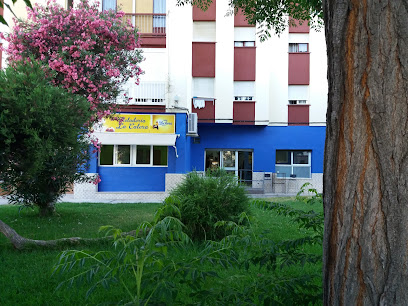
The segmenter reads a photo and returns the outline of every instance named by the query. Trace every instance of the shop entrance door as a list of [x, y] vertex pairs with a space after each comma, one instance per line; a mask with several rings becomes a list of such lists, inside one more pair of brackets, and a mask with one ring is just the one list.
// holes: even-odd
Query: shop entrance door
[[253, 152], [251, 151], [238, 151], [237, 167], [237, 171], [238, 171], [237, 175], [241, 183], [246, 184], [244, 185], [252, 186], [252, 180], [253, 158]]
[[206, 150], [205, 165], [206, 171], [212, 169], [219, 167], [224, 169], [228, 172], [233, 174], [238, 177], [241, 182], [248, 185], [252, 184], [253, 155], [253, 152], [249, 150], [218, 150], [214, 149], [212, 150]]
[[235, 175], [237, 175], [237, 151], [227, 150], [223, 150], [222, 152], [221, 150], [222, 156], [222, 160], [221, 167], [227, 171], [225, 172], [231, 173]]

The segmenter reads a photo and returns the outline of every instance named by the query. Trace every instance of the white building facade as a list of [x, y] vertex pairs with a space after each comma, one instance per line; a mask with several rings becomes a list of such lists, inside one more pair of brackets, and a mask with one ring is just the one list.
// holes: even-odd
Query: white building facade
[[322, 190], [323, 156], [324, 151], [327, 91], [326, 69], [326, 47], [323, 33], [311, 29], [305, 24], [295, 27], [290, 27], [278, 37], [274, 35], [263, 43], [258, 39], [256, 27], [249, 25], [242, 14], [233, 15], [227, 1], [220, 0], [214, 1], [205, 13], [196, 7], [176, 5], [176, 1], [156, 0], [102, 0], [101, 9], [119, 9], [124, 11], [133, 24], [139, 28], [145, 60], [140, 64], [144, 72], [137, 87], [132, 80], [123, 88], [133, 100], [121, 108], [121, 116], [125, 117], [125, 122], [144, 122], [146, 130], [131, 130], [121, 133], [113, 128], [102, 129], [98, 135], [102, 143], [102, 149], [90, 162], [89, 173], [99, 173], [102, 181], [96, 186], [77, 185], [73, 191], [79, 197], [85, 195], [94, 199], [112, 197], [125, 200], [160, 200], [190, 171], [205, 171], [212, 168], [221, 167], [234, 174], [250, 188], [269, 193], [296, 193], [303, 183], [310, 182], [320, 191]]

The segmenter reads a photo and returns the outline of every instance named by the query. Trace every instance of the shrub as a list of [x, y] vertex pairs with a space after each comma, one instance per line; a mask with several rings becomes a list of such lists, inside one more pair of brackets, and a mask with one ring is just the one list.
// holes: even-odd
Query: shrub
[[91, 181], [91, 177], [87, 176], [85, 166], [89, 157], [89, 142], [87, 138], [87, 130], [82, 127], [90, 119], [89, 103], [83, 97], [69, 93], [65, 89], [51, 85], [51, 75], [48, 79], [46, 73], [38, 63], [33, 61], [30, 65], [19, 63], [0, 72], [0, 185], [9, 195], [9, 201], [14, 204], [20, 204], [29, 206], [36, 205], [40, 208], [40, 215], [48, 215], [54, 212], [54, 204], [68, 189], [73, 183]]
[[[253, 208], [262, 210], [264, 216], [270, 212], [290, 219], [282, 218], [281, 227], [293, 222], [299, 225], [298, 235], [293, 239], [285, 240], [277, 240], [269, 234], [267, 225], [262, 226], [262, 234], [258, 229], [231, 222], [216, 222], [220, 226], [234, 227], [234, 233], [218, 241], [208, 241], [202, 244], [191, 244], [189, 237], [185, 235], [182, 223], [176, 218], [168, 216], [163, 219], [163, 214], [171, 214], [180, 215], [180, 211], [176, 206], [175, 197], [169, 197], [166, 204], [159, 208], [152, 223], [143, 222], [130, 236], [108, 226], [102, 228], [114, 236], [114, 249], [109, 251], [91, 252], [75, 250], [63, 251], [53, 271], [67, 275], [59, 287], [65, 284], [83, 286], [85, 281], [91, 283], [87, 296], [97, 287], [110, 288], [110, 284], [120, 283], [130, 295], [121, 301], [120, 305], [287, 305], [322, 305], [321, 278], [321, 251], [315, 252], [309, 246], [317, 246], [321, 248], [323, 228], [323, 214], [312, 210], [304, 211], [291, 206], [262, 200], [252, 201]], [[311, 204], [323, 205], [318, 195], [301, 199]], [[314, 192], [304, 186], [301, 191]], [[198, 174], [192, 173], [195, 183]], [[81, 271], [73, 269], [78, 264]], [[188, 176], [187, 181], [194, 180]], [[202, 180], [210, 178], [198, 177]]]
[[[225, 229], [220, 227], [216, 227], [215, 224], [220, 221], [230, 221], [237, 222], [241, 213], [248, 211], [249, 203], [250, 202], [245, 190], [237, 181], [236, 177], [227, 173], [225, 170], [217, 170], [208, 172], [206, 176], [202, 176], [195, 172], [189, 173], [186, 178], [177, 188], [172, 191], [170, 195], [164, 202], [164, 207], [173, 205], [177, 207], [180, 212], [180, 219], [185, 224], [187, 234], [194, 240], [219, 239], [226, 235]], [[170, 213], [167, 209], [163, 209], [163, 216]]]

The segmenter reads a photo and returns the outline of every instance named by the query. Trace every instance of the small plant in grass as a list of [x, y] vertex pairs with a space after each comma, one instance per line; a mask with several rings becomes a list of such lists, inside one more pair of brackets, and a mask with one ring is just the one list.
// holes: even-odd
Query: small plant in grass
[[[65, 284], [71, 286], [75, 283], [82, 284], [85, 280], [93, 284], [86, 293], [87, 298], [99, 285], [108, 289], [112, 283], [120, 283], [126, 290], [129, 296], [126, 300], [135, 305], [146, 305], [150, 303], [154, 304], [164, 300], [169, 302], [173, 301], [176, 294], [174, 286], [171, 280], [166, 278], [166, 270], [169, 263], [166, 257], [168, 247], [176, 245], [183, 246], [190, 243], [190, 239], [182, 230], [182, 224], [177, 218], [167, 217], [154, 224], [145, 222], [138, 226], [133, 235], [122, 235], [122, 231], [106, 225], [99, 230], [114, 236], [114, 251], [103, 251], [95, 253], [78, 250], [69, 250], [61, 253], [58, 264], [54, 268], [54, 273], [70, 271], [78, 264], [84, 271], [72, 276], [67, 280], [61, 283], [59, 287]], [[128, 283], [125, 279], [129, 274], [133, 276], [133, 280]]]
[[[248, 208], [250, 202], [245, 190], [237, 181], [236, 177], [227, 173], [225, 170], [219, 169], [213, 171], [207, 172], [205, 177], [195, 172], [189, 173], [181, 184], [171, 192], [170, 196], [164, 201], [164, 206], [171, 205], [177, 207], [180, 212], [180, 219], [186, 227], [186, 231], [193, 240], [219, 239], [225, 236], [225, 230], [214, 226], [218, 221], [230, 221], [237, 222], [242, 212], [248, 212]], [[163, 217], [166, 216], [165, 209], [163, 209]]]
[[[125, 288], [128, 295], [119, 304], [146, 305], [170, 305], [176, 302], [180, 289], [180, 284], [189, 287], [194, 292], [200, 291], [201, 286], [208, 278], [217, 277], [217, 272], [202, 269], [202, 265], [206, 263], [217, 265], [228, 266], [232, 256], [225, 249], [206, 248], [197, 256], [192, 255], [192, 246], [190, 238], [183, 231], [183, 224], [176, 218], [168, 216], [153, 223], [143, 222], [132, 235], [123, 235], [121, 230], [106, 226], [100, 229], [108, 235], [114, 235], [114, 251], [91, 252], [79, 250], [69, 250], [61, 253], [58, 262], [54, 267], [53, 273], [75, 273], [60, 284], [57, 289], [65, 285], [71, 286], [75, 284], [82, 285], [85, 281], [92, 284], [86, 295], [87, 298], [99, 285], [108, 290], [113, 283], [118, 283]], [[180, 259], [174, 260], [167, 252], [177, 250], [189, 255], [187, 260]], [[82, 272], [76, 273], [74, 269], [78, 265]]]
[[[77, 265], [81, 265], [83, 270], [63, 282], [72, 285], [86, 280], [92, 283], [88, 295], [98, 286], [108, 288], [111, 283], [118, 283], [125, 287], [129, 297], [123, 299], [122, 303], [130, 302], [137, 305], [157, 304], [242, 305], [299, 305], [320, 304], [322, 296], [319, 267], [321, 263], [321, 254], [312, 252], [308, 246], [321, 245], [321, 237], [323, 221], [319, 214], [312, 211], [297, 210], [287, 205], [262, 201], [254, 201], [252, 205], [265, 213], [272, 212], [288, 217], [303, 230], [295, 239], [277, 241], [266, 231], [259, 234], [252, 225], [252, 218], [244, 212], [239, 215], [235, 221], [219, 221], [214, 224], [217, 229], [231, 233], [218, 241], [208, 240], [203, 243], [192, 243], [184, 232], [185, 228], [178, 219], [182, 213], [178, 206], [168, 200], [167, 204], [160, 207], [156, 213], [154, 223], [144, 223], [137, 228], [135, 235], [123, 237], [121, 231], [106, 227], [115, 237], [115, 250], [108, 252], [91, 253], [82, 251], [65, 251], [61, 256], [54, 272], [67, 272]], [[306, 265], [310, 270], [302, 270]]]

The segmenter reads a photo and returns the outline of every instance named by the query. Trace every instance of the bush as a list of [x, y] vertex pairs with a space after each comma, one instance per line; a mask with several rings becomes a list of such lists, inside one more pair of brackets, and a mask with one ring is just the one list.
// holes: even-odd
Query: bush
[[172, 191], [170, 195], [164, 202], [163, 213], [163, 217], [171, 213], [166, 207], [174, 205], [179, 211], [180, 216], [176, 216], [186, 225], [186, 233], [194, 240], [219, 239], [226, 235], [225, 229], [221, 227], [216, 227], [215, 224], [220, 221], [228, 221], [237, 222], [241, 213], [248, 212], [248, 208], [250, 202], [245, 190], [237, 181], [236, 177], [227, 173], [225, 170], [217, 170], [208, 172], [206, 176], [202, 176], [195, 172], [189, 173], [184, 181], [177, 188]]
[[49, 70], [47, 74], [37, 62], [30, 64], [19, 63], [0, 72], [0, 185], [9, 195], [9, 203], [31, 206], [35, 205], [39, 206], [41, 216], [54, 213], [54, 204], [68, 189], [74, 182], [85, 182], [92, 179], [86, 175], [84, 166], [87, 162], [89, 157], [89, 142], [87, 138], [87, 130], [82, 127], [90, 118], [89, 103], [83, 97], [69, 93], [64, 89], [51, 84], [52, 74]]

